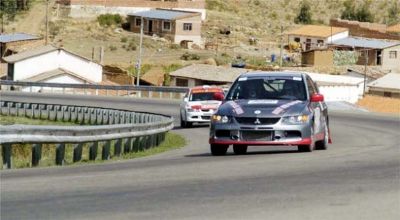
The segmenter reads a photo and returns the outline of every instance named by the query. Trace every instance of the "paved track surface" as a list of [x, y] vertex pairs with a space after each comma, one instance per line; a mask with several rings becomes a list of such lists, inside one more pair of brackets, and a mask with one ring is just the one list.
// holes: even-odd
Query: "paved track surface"
[[[184, 148], [149, 157], [125, 161], [93, 165], [1, 171], [1, 219], [197, 219], [379, 219], [383, 220], [400, 219], [400, 118], [358, 113], [330, 112], [333, 142], [327, 151], [315, 151], [311, 153], [298, 153], [294, 147], [251, 147], [248, 155], [236, 156], [230, 151], [226, 157], [210, 157], [207, 141], [208, 126], [185, 129], [176, 128], [174, 132], [181, 134], [188, 139], [188, 145]], [[178, 102], [165, 100], [136, 100], [125, 98], [18, 94], [2, 92], [1, 100], [27, 100], [37, 102], [92, 105], [125, 109], [154, 112], [171, 115], [178, 119]]]

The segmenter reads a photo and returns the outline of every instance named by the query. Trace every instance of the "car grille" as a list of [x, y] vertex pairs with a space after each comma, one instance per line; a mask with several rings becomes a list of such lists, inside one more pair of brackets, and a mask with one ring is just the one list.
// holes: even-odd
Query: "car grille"
[[248, 141], [271, 141], [272, 139], [272, 131], [242, 131], [241, 134], [243, 140]]
[[202, 116], [200, 117], [204, 120], [210, 120], [211, 116]]
[[236, 121], [241, 124], [250, 125], [270, 125], [275, 124], [281, 119], [279, 118], [265, 118], [247, 117], [235, 117]]

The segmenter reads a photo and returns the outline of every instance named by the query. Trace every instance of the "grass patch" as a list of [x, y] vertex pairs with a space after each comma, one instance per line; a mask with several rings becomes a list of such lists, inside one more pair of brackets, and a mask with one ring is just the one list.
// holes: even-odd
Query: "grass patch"
[[[141, 151], [124, 154], [120, 156], [111, 156], [111, 159], [108, 161], [116, 161], [136, 158], [148, 156], [156, 154], [183, 147], [186, 143], [186, 140], [181, 136], [177, 134], [171, 133], [167, 133], [165, 140], [158, 146], [153, 148], [147, 149]], [[32, 152], [31, 145], [25, 144], [20, 144], [12, 146], [12, 158], [13, 168], [25, 168], [30, 167]], [[82, 148], [82, 161], [73, 164], [73, 154], [74, 146], [71, 144], [66, 144], [65, 149], [65, 165], [85, 164], [90, 163], [102, 163], [107, 161], [101, 160], [102, 150], [101, 144], [98, 148], [96, 160], [92, 161], [89, 160], [89, 144], [84, 144]], [[38, 167], [55, 166], [55, 144], [42, 144], [42, 158]], [[115, 141], [111, 142], [110, 154], [113, 155], [114, 153], [114, 149]], [[0, 163], [2, 166], [2, 156], [0, 150]]]

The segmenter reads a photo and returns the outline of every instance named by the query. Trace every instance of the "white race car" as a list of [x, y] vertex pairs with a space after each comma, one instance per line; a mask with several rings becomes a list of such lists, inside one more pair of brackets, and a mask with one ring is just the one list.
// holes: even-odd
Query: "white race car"
[[209, 123], [212, 115], [215, 113], [224, 98], [224, 92], [222, 88], [214, 86], [198, 86], [190, 89], [188, 93], [185, 96], [180, 106], [180, 123], [183, 128], [187, 127], [191, 127], [194, 122], [203, 123]]

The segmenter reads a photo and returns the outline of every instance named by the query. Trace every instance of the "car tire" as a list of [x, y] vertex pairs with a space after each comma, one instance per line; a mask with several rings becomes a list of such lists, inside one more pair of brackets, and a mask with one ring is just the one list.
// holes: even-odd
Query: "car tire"
[[183, 119], [182, 114], [180, 117], [180, 124], [181, 128], [187, 128], [192, 126], [192, 123], [190, 122], [188, 122], [184, 120]]
[[324, 134], [324, 139], [316, 142], [316, 150], [327, 150], [328, 146], [329, 138], [329, 130], [326, 122], [325, 121]]
[[235, 154], [239, 155], [243, 155], [247, 153], [248, 146], [246, 145], [233, 145], [233, 150]]
[[311, 144], [307, 145], [298, 145], [298, 151], [301, 152], [312, 152], [315, 148], [314, 134], [314, 130], [312, 127], [311, 132]]
[[220, 156], [225, 155], [229, 146], [230, 145], [220, 144], [211, 144], [210, 146], [211, 154], [214, 156]]

